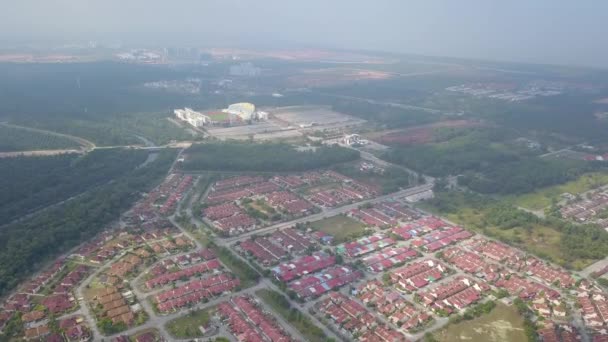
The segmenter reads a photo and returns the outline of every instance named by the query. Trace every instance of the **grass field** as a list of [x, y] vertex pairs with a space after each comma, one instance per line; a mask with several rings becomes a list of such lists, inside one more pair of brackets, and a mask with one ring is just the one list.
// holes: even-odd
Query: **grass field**
[[460, 341], [475, 342], [518, 342], [527, 340], [523, 327], [523, 319], [514, 306], [508, 306], [499, 303], [491, 312], [473, 320], [469, 321], [463, 321], [457, 324], [451, 324], [434, 334], [437, 340], [444, 342]]
[[173, 337], [183, 339], [201, 337], [203, 336], [198, 326], [207, 326], [208, 322], [215, 311], [215, 307], [206, 309], [195, 311], [170, 321], [166, 325], [166, 327]]
[[540, 210], [549, 206], [550, 206], [553, 199], [560, 200], [559, 196], [564, 193], [578, 194], [602, 185], [608, 184], [608, 173], [595, 172], [586, 174], [573, 181], [568, 182], [564, 184], [541, 189], [534, 192], [518, 196], [508, 197], [507, 200], [515, 205], [534, 210]]
[[310, 223], [312, 227], [334, 236], [334, 242], [339, 243], [344, 242], [348, 236], [355, 235], [362, 233], [365, 229], [365, 225], [351, 218], [341, 215], [328, 218], [318, 221]]
[[224, 121], [228, 121], [230, 118], [229, 114], [224, 112], [219, 111], [215, 111], [213, 112], [207, 112], [203, 114], [207, 115], [213, 121], [217, 121], [219, 122]]

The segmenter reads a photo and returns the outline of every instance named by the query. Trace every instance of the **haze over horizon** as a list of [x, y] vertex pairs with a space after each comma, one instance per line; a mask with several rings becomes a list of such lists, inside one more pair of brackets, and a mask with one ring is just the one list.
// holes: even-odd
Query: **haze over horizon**
[[24, 0], [3, 5], [4, 18], [0, 23], [0, 38], [4, 40], [61, 40], [78, 39], [115, 41], [164, 45], [173, 44], [194, 44], [208, 46], [312, 46], [370, 50], [426, 55], [537, 63], [608, 67], [608, 46], [602, 43], [606, 29], [605, 14], [608, 9], [608, 2], [591, 1], [573, 2], [542, 0], [532, 2], [520, 0], [502, 2], [477, 0], [464, 2], [442, 0], [426, 2], [408, 2], [389, 0], [370, 2], [357, 2], [341, 0], [329, 2], [314, 0], [296, 3], [277, 0], [251, 1], [228, 0], [203, 2], [191, 0], [168, 2], [136, 0], [125, 2], [116, 0], [96, 1], [68, 0], [38, 1]]

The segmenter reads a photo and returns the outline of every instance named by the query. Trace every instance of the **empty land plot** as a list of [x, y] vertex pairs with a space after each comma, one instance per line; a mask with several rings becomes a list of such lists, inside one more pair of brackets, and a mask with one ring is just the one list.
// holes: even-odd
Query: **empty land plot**
[[481, 342], [518, 342], [527, 340], [523, 325], [523, 319], [514, 306], [508, 306], [499, 303], [491, 312], [469, 321], [463, 321], [457, 324], [451, 324], [434, 335], [441, 342], [454, 341]]
[[562, 184], [541, 189], [534, 192], [510, 198], [510, 201], [516, 205], [533, 210], [539, 210], [550, 206], [554, 199], [558, 201], [562, 200], [559, 195], [566, 193], [575, 194], [579, 194], [604, 185], [608, 184], [608, 174], [604, 173], [596, 172], [582, 175], [582, 176], [575, 180]]
[[328, 218], [318, 221], [311, 223], [312, 227], [322, 231], [333, 236], [336, 243], [343, 243], [348, 236], [357, 235], [365, 231], [365, 225], [351, 218], [340, 215], [332, 217]]
[[333, 111], [329, 106], [294, 106], [292, 107], [283, 107], [270, 110], [271, 114], [276, 118], [291, 125], [298, 126], [306, 126], [314, 123], [315, 125], [319, 126], [334, 125], [336, 124], [351, 125], [364, 123], [366, 121], [345, 114]]
[[173, 337], [183, 339], [203, 337], [203, 332], [198, 328], [202, 326], [206, 328], [212, 315], [214, 314], [216, 307], [215, 307], [194, 311], [170, 321], [166, 325], [166, 327]]

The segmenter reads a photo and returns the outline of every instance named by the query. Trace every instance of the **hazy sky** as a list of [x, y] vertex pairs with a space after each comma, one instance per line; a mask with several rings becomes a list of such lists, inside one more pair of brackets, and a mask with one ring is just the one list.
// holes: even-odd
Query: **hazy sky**
[[378, 50], [440, 56], [449, 56], [545, 63], [586, 65], [608, 67], [608, 0], [421, 0], [417, 1], [401, 0], [188, 0], [0, 0], [0, 38], [7, 40], [24, 39], [81, 39], [122, 41], [126, 42], [141, 41], [166, 45], [184, 43], [203, 45], [239, 46], [243, 44], [267, 46], [282, 45], [311, 47], [318, 46]]

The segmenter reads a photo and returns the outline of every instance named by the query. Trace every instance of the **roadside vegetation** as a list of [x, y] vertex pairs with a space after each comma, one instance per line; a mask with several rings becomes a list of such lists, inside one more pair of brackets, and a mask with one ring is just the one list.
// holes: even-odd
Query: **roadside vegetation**
[[116, 219], [136, 201], [140, 199], [141, 193], [149, 191], [165, 177], [176, 156], [176, 150], [163, 150], [157, 159], [143, 167], [125, 171], [111, 182], [100, 186], [84, 194], [76, 200], [69, 201], [20, 221], [3, 227], [0, 231], [0, 295], [13, 288], [23, 279], [40, 268], [47, 262], [95, 235]]
[[250, 267], [247, 263], [236, 256], [229, 249], [225, 247], [219, 246], [212, 242], [209, 242], [209, 248], [213, 249], [217, 253], [218, 257], [237, 277], [241, 283], [240, 288], [246, 288], [252, 286], [256, 284], [260, 278], [259, 273], [254, 269]]
[[359, 158], [359, 152], [351, 149], [335, 146], [329, 146], [318, 147], [314, 150], [298, 151], [293, 145], [276, 143], [242, 143], [231, 142], [227, 143], [213, 143], [197, 144], [185, 150], [186, 158], [181, 168], [188, 171], [243, 171], [274, 172], [303, 171], [330, 166], [334, 164], [352, 161]]
[[328, 338], [323, 331], [323, 330], [316, 326], [309, 318], [296, 308], [291, 306], [288, 299], [280, 293], [272, 290], [264, 289], [256, 291], [256, 294], [277, 313], [283, 317], [287, 321], [298, 330], [307, 341], [316, 342], [323, 342], [328, 340]]

